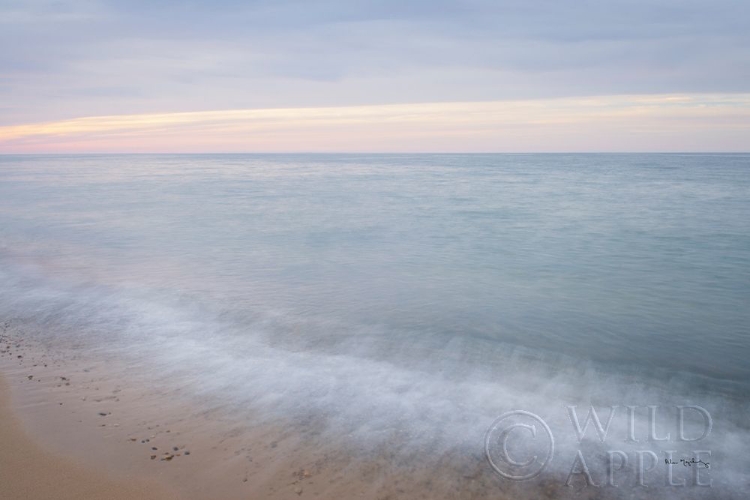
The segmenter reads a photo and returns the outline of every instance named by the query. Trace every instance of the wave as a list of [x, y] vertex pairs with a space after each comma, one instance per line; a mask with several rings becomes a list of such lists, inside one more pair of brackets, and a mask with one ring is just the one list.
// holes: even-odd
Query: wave
[[[568, 356], [501, 343], [494, 339], [429, 332], [388, 331], [384, 326], [348, 324], [337, 318], [300, 318], [284, 310], [240, 310], [172, 291], [71, 281], [47, 276], [44, 269], [5, 258], [0, 263], [0, 316], [20, 328], [23, 334], [53, 348], [100, 358], [119, 358], [127, 369], [115, 376], [136, 378], [188, 399], [198, 410], [213, 410], [238, 419], [251, 410], [254, 417], [267, 421], [316, 419], [323, 433], [347, 442], [376, 447], [395, 432], [399, 437], [397, 449], [402, 456], [436, 458], [458, 448], [475, 457], [483, 450], [486, 433], [498, 415], [522, 408], [542, 417], [555, 434], [556, 458], [541, 477], [563, 484], [569, 477], [579, 449], [594, 458], [588, 466], [606, 483], [607, 471], [603, 461], [609, 451], [619, 451], [630, 457], [627, 465], [635, 471], [639, 452], [652, 451], [661, 461], [668, 450], [690, 453], [695, 444], [712, 451], [712, 493], [738, 498], [750, 479], [743, 465], [750, 455], [740, 444], [748, 439], [746, 389], [740, 384], [685, 373], [598, 364]], [[712, 433], [699, 443], [677, 442], [674, 420], [678, 406], [698, 406], [710, 414], [715, 424]], [[592, 407], [604, 421], [614, 411], [609, 441], [598, 440], [593, 422], [584, 441], [579, 439], [569, 412], [572, 405], [582, 422]], [[698, 411], [689, 411], [688, 431], [696, 435], [704, 421]], [[659, 476], [660, 495], [684, 498], [685, 491], [666, 486]], [[648, 439], [652, 424], [663, 434], [671, 429], [672, 438], [664, 442]], [[703, 499], [706, 490], [694, 487], [687, 493]], [[633, 428], [640, 439], [627, 441]], [[653, 424], [650, 407], [659, 407]], [[650, 474], [664, 473], [661, 464]], [[625, 495], [619, 488], [610, 496]]]

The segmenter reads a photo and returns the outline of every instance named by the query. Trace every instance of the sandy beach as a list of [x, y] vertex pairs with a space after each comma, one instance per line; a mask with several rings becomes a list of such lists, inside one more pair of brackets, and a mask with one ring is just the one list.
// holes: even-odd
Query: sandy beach
[[[133, 384], [112, 375], [105, 361], [71, 352], [50, 351], [40, 345], [17, 336], [2, 336], [0, 375], [2, 379], [2, 452], [0, 477], [10, 486], [8, 499], [41, 498], [116, 499], [182, 498], [193, 499], [214, 498], [243, 499], [260, 494], [260, 481], [248, 482], [248, 465], [253, 461], [242, 453], [246, 437], [211, 415], [196, 415], [191, 408], [145, 384]], [[261, 438], [256, 441], [271, 450], [270, 445]], [[268, 456], [256, 464], [273, 462]], [[276, 467], [267, 467], [272, 474]]]
[[159, 484], [128, 477], [115, 477], [105, 471], [82, 465], [68, 457], [52, 453], [41, 447], [28, 433], [11, 408], [11, 398], [8, 386], [4, 378], [0, 375], [0, 442], [4, 443], [0, 449], [0, 483], [3, 489], [3, 498], [10, 500], [22, 499], [29, 500], [68, 499], [75, 500], [88, 499], [92, 500], [101, 499], [115, 500], [136, 499], [163, 499], [178, 498], [175, 494]]

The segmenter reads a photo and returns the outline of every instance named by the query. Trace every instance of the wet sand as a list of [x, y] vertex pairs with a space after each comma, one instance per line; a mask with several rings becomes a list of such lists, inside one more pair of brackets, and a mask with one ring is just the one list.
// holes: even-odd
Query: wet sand
[[69, 458], [45, 450], [30, 437], [17, 417], [12, 413], [10, 392], [5, 380], [0, 377], [0, 456], [0, 481], [3, 498], [10, 500], [44, 500], [55, 499], [60, 500], [105, 499], [109, 500], [128, 499], [169, 499], [178, 497], [163, 486], [137, 479], [113, 476], [107, 472], [82, 465]]

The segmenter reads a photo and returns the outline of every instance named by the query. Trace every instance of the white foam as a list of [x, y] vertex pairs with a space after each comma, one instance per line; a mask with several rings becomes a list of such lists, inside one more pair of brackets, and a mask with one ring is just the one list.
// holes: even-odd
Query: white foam
[[[325, 423], [326, 432], [352, 442], [377, 444], [383, 437], [397, 429], [402, 437], [399, 453], [418, 455], [428, 449], [433, 457], [456, 447], [481, 452], [485, 433], [496, 416], [513, 409], [530, 410], [545, 419], [555, 433], [557, 456], [545, 473], [559, 481], [565, 481], [578, 448], [593, 456], [590, 466], [600, 479], [607, 473], [600, 459], [611, 449], [621, 450], [634, 460], [637, 450], [656, 450], [661, 460], [663, 450], [692, 451], [682, 443], [648, 443], [648, 405], [660, 406], [659, 431], [674, 429], [668, 409], [681, 405], [701, 405], [713, 416], [715, 428], [699, 448], [712, 450], [714, 494], [739, 498], [750, 478], [745, 467], [750, 454], [742, 445], [748, 439], [746, 393], [731, 385], [712, 380], [713, 390], [702, 389], [707, 381], [684, 373], [640, 372], [624, 367], [619, 370], [540, 351], [530, 351], [483, 339], [410, 332], [389, 332], [379, 327], [344, 324], [331, 318], [301, 320], [278, 311], [233, 311], [179, 296], [143, 289], [117, 289], [97, 284], [73, 284], [47, 278], [39, 268], [1, 267], [0, 316], [23, 324], [27, 333], [53, 346], [81, 349], [125, 360], [133, 371], [159, 385], [191, 397], [198, 409], [219, 408], [235, 417], [250, 408], [270, 421], [316, 415]], [[592, 404], [604, 419], [610, 405], [620, 405], [609, 442], [597, 444], [592, 427], [584, 444], [578, 441], [566, 407], [575, 404], [582, 419]], [[706, 489], [670, 489], [659, 483], [661, 498], [707, 497]], [[626, 442], [628, 429], [623, 406], [638, 406], [635, 423], [640, 442]]]

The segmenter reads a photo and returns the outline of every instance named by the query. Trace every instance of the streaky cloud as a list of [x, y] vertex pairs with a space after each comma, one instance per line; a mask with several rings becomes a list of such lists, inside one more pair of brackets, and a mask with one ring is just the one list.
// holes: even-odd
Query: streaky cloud
[[503, 101], [403, 104], [333, 107], [250, 109], [83, 117], [75, 119], [0, 127], [0, 152], [168, 152], [383, 151], [633, 151], [744, 151], [750, 136], [750, 94], [701, 95], [703, 94], [612, 96]]

